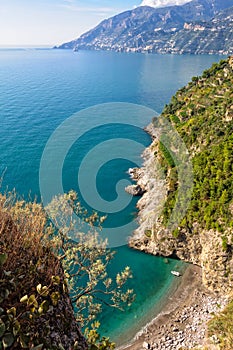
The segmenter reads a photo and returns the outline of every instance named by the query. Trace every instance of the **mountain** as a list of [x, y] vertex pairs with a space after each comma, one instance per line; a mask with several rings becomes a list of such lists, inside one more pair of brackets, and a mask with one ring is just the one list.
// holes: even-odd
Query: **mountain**
[[[70, 49], [77, 50], [82, 49], [144, 52], [177, 53], [206, 53], [222, 51], [228, 53], [232, 51], [233, 44], [232, 37], [232, 17], [233, 9], [228, 9], [233, 4], [233, 0], [194, 0], [181, 6], [171, 6], [163, 8], [154, 8], [146, 6], [138, 7], [133, 10], [124, 12], [103, 21], [98, 26], [70, 42], [62, 44], [57, 48], [64, 49]], [[204, 36], [200, 35], [204, 28], [208, 28], [212, 35], [208, 36], [213, 45], [206, 45], [199, 42]], [[228, 18], [225, 25], [225, 11], [221, 15], [220, 11], [226, 9]], [[220, 49], [218, 51], [218, 43], [222, 40]]]
[[152, 42], [150, 43], [152, 52], [169, 53], [173, 53], [212, 54], [233, 54], [233, 7], [220, 12], [210, 21], [188, 22], [185, 23], [183, 28], [170, 36], [164, 36], [164, 40], [156, 43]]

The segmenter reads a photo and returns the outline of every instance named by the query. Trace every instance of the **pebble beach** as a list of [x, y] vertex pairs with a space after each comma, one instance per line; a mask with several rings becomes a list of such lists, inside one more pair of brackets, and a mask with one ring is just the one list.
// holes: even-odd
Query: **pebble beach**
[[[170, 295], [162, 312], [139, 332], [130, 343], [119, 348], [121, 350], [139, 350], [143, 349], [170, 350], [197, 349], [207, 344], [207, 324], [214, 314], [220, 312], [227, 304], [227, 298], [218, 296], [211, 293], [204, 288], [202, 284], [201, 268], [196, 266], [190, 265], [185, 272], [181, 279], [180, 283], [175, 291]], [[214, 350], [215, 339], [212, 339], [213, 347]]]

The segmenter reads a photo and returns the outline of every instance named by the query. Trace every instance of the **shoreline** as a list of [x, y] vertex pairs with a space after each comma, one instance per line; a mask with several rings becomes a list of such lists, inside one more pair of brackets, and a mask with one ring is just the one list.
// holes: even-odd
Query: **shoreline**
[[217, 296], [209, 292], [202, 284], [202, 269], [194, 265], [189, 265], [182, 276], [180, 282], [176, 286], [172, 286], [170, 291], [165, 299], [161, 312], [138, 332], [131, 341], [126, 344], [117, 347], [117, 350], [130, 350], [153, 349], [164, 350], [162, 349], [176, 350], [183, 347], [190, 349], [196, 346], [206, 344], [206, 339], [207, 322], [212, 318], [212, 314], [220, 311], [227, 305], [227, 298]]

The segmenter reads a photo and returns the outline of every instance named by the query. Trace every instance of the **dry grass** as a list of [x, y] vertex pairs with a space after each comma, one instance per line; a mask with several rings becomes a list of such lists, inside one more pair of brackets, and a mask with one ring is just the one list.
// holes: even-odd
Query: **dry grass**
[[[45, 239], [47, 230], [46, 223], [46, 217], [41, 206], [35, 203], [27, 203], [24, 201], [17, 201], [14, 194], [0, 195], [0, 254], [6, 254], [7, 258], [3, 265], [0, 265], [0, 296], [1, 318], [1, 325], [5, 324], [6, 329], [0, 340], [0, 348], [4, 341], [5, 337], [11, 337], [14, 332], [14, 341], [10, 346], [11, 349], [22, 349], [22, 338], [28, 339], [27, 345], [31, 348], [33, 345], [37, 345], [41, 342], [47, 342], [48, 336], [48, 330], [42, 325], [49, 321], [55, 319], [49, 315], [36, 318], [29, 316], [31, 308], [19, 301], [24, 295], [37, 295], [37, 303], [41, 303], [44, 299], [38, 295], [36, 287], [40, 284], [51, 288], [51, 291], [60, 291], [60, 286], [53, 287], [52, 276], [62, 275], [61, 265], [59, 261], [53, 254], [49, 241]], [[14, 317], [8, 318], [12, 309]], [[17, 323], [18, 333], [13, 329]]]
[[[56, 255], [50, 237], [53, 233], [52, 227], [48, 226], [48, 222], [45, 212], [40, 204], [18, 200], [14, 192], [6, 195], [0, 195], [0, 256], [5, 258], [0, 261], [0, 348], [15, 349], [25, 348], [30, 349], [36, 347], [53, 350], [61, 348], [67, 350], [74, 349], [74, 344], [80, 341], [81, 348], [86, 349], [86, 344], [77, 324], [69, 296], [61, 262]], [[49, 291], [44, 294], [41, 293], [42, 287]]]
[[54, 256], [51, 249], [49, 240], [46, 241], [46, 233], [50, 228], [46, 228], [46, 217], [41, 205], [35, 203], [27, 203], [24, 201], [17, 201], [13, 193], [8, 196], [4, 195], [0, 195], [0, 253], [7, 253], [8, 258], [4, 266], [4, 270], [14, 272], [14, 275], [23, 275], [22, 291], [27, 289], [31, 289], [35, 288], [36, 284], [41, 283], [45, 284], [51, 282], [51, 276], [56, 275], [59, 267], [59, 262]]

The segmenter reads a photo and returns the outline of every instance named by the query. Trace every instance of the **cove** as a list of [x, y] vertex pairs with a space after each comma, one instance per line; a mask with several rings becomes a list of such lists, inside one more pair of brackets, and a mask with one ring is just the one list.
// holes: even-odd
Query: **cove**
[[[0, 111], [1, 119], [0, 138], [0, 173], [4, 174], [2, 190], [15, 188], [20, 195], [40, 198], [39, 174], [40, 162], [44, 149], [49, 138], [59, 125], [76, 112], [98, 104], [120, 102], [138, 104], [151, 108], [160, 113], [177, 89], [187, 84], [191, 77], [197, 75], [222, 57], [218, 56], [191, 56], [125, 54], [108, 52], [78, 52], [54, 50], [0, 50]], [[137, 298], [131, 308], [123, 313], [105, 308], [101, 317], [101, 333], [120, 344], [131, 339], [137, 331], [158, 313], [175, 278], [171, 275], [170, 270], [182, 268], [181, 262], [170, 260], [167, 265], [163, 258], [151, 256], [129, 249], [125, 244], [116, 248], [116, 257], [109, 270], [110, 275], [114, 276], [119, 269], [129, 265], [133, 272], [134, 277], [129, 284], [135, 291]], [[91, 131], [71, 146], [64, 163], [62, 174], [64, 190], [78, 189], [78, 171], [80, 162], [86, 153], [98, 144], [113, 137], [120, 138], [129, 138], [140, 142], [145, 148], [150, 142], [149, 136], [141, 130], [126, 127], [124, 128], [103, 128]], [[129, 161], [123, 157], [104, 163], [97, 173], [97, 186], [99, 194], [107, 201], [113, 201], [117, 196], [116, 185], [120, 179], [129, 179], [127, 169], [142, 161], [140, 152], [134, 155], [134, 161]], [[136, 199], [134, 197], [122, 211], [108, 215], [105, 225], [107, 229], [132, 222], [132, 230], [125, 233], [127, 238], [137, 223]], [[145, 115], [142, 124], [146, 126], [151, 120]], [[129, 195], [122, 191], [122, 201]], [[128, 114], [126, 109], [124, 119], [127, 123]], [[92, 121], [90, 116], [88, 122]]]

